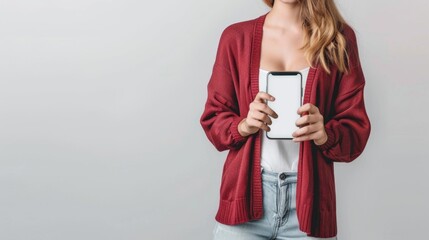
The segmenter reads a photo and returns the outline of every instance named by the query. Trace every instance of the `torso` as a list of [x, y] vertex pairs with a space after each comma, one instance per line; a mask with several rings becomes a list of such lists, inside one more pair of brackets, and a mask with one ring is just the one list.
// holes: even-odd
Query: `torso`
[[261, 48], [261, 53], [260, 68], [271, 71], [298, 71], [310, 66], [305, 58], [303, 50], [298, 49], [304, 44], [304, 34], [303, 30], [290, 29], [284, 30], [269, 24], [268, 16], [264, 24], [263, 29]]
[[[309, 65], [306, 60], [303, 51], [299, 49], [303, 44], [304, 39], [303, 31], [292, 28], [284, 30], [270, 24], [268, 18], [263, 25], [263, 30], [261, 46], [260, 72], [259, 83], [259, 91], [264, 90], [266, 86], [265, 82], [267, 71], [301, 71], [304, 75], [303, 83], [306, 83]], [[273, 172], [297, 172], [299, 153], [299, 144], [295, 143], [290, 140], [272, 140], [266, 137], [264, 132], [261, 141], [261, 166]]]

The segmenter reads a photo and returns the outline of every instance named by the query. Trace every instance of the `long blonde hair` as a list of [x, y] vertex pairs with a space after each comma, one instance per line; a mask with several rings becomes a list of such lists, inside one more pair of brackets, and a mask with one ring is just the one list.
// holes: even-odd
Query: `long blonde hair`
[[[305, 45], [300, 49], [304, 50], [305, 57], [313, 68], [313, 63], [318, 62], [329, 75], [330, 73], [330, 65], [335, 64], [340, 72], [348, 72], [349, 68], [349, 57], [346, 48], [346, 41], [345, 37], [341, 32], [346, 22], [339, 12], [333, 0], [298, 0], [300, 7], [300, 14], [303, 20], [304, 36]], [[274, 0], [263, 0], [265, 4], [272, 8], [274, 4]]]

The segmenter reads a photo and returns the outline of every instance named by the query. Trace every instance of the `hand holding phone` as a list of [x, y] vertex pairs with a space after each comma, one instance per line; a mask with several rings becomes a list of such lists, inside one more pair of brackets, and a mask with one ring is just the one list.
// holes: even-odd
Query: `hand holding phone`
[[278, 118], [278, 114], [273, 110], [265, 103], [268, 101], [275, 101], [275, 97], [261, 90], [255, 97], [254, 101], [251, 102], [249, 106], [249, 111], [246, 118], [242, 120], [238, 127], [240, 133], [245, 132], [243, 136], [253, 134], [257, 132], [261, 129], [268, 131], [271, 129], [268, 125], [271, 125], [272, 121], [270, 117]]

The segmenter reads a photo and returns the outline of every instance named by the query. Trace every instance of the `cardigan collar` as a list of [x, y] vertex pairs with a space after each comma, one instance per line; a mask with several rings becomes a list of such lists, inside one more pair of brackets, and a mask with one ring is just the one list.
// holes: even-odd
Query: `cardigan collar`
[[[251, 52], [250, 75], [251, 88], [252, 98], [252, 102], [256, 96], [259, 91], [259, 73], [261, 53], [262, 39], [263, 31], [263, 27], [266, 17], [269, 12], [267, 12], [256, 19], [254, 26], [253, 35], [253, 39]], [[315, 79], [316, 73], [319, 67], [317, 63], [314, 68], [310, 66], [304, 93], [303, 101], [303, 105], [309, 102], [313, 82]]]

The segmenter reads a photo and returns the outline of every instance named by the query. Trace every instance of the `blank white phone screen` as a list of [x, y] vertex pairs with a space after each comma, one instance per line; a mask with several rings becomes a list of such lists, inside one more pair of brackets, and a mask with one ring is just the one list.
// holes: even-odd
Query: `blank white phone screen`
[[302, 105], [302, 75], [298, 72], [268, 72], [267, 79], [266, 92], [275, 97], [275, 101], [266, 101], [267, 105], [279, 115], [277, 119], [271, 117], [272, 125], [268, 126], [272, 129], [266, 132], [266, 137], [273, 139], [293, 139], [292, 133], [298, 129], [299, 129], [295, 124], [296, 120], [301, 116], [297, 112], [298, 108]]

